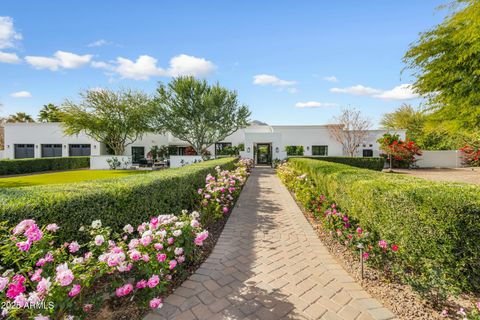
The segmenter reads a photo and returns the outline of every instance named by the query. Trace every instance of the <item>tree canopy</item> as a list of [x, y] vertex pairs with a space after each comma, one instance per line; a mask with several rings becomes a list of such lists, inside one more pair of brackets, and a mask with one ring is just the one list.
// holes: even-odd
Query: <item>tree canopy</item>
[[189, 143], [199, 155], [204, 155], [206, 148], [230, 135], [242, 127], [247, 125], [250, 112], [247, 106], [239, 103], [236, 92], [222, 87], [218, 84], [214, 85], [209, 85], [206, 80], [200, 80], [190, 76], [174, 78], [168, 85], [159, 84], [154, 102], [156, 111], [155, 124], [158, 130], [167, 131], [180, 139]]
[[420, 94], [428, 97], [428, 110], [432, 112], [429, 116], [429, 122], [441, 122], [443, 127], [451, 132], [460, 130], [470, 132], [479, 130], [480, 124], [480, 0], [459, 0], [454, 11], [441, 24], [426, 32], [422, 33], [418, 41], [413, 43], [404, 57], [407, 67], [412, 70], [416, 79], [413, 85], [414, 90]]
[[406, 136], [408, 139], [416, 141], [421, 135], [426, 119], [426, 115], [422, 112], [414, 108], [410, 105], [406, 104], [402, 104], [398, 109], [391, 113], [387, 113], [383, 115], [380, 121], [381, 126], [387, 129], [395, 129], [393, 130], [406, 129]]
[[342, 110], [341, 114], [335, 117], [334, 118], [335, 125], [328, 126], [330, 136], [342, 145], [344, 151], [348, 156], [353, 157], [361, 144], [364, 143], [368, 133], [368, 131], [371, 126], [371, 121], [368, 119], [363, 117], [360, 111], [353, 108]]
[[60, 113], [61, 111], [59, 107], [51, 103], [48, 104], [43, 106], [39, 113], [38, 120], [38, 121], [43, 122], [59, 122], [61, 121], [61, 117]]
[[24, 123], [28, 123], [35, 122], [35, 121], [32, 116], [24, 112], [18, 112], [14, 114], [13, 114], [8, 117], [6, 122], [11, 123], [18, 123], [16, 122]]
[[149, 121], [152, 114], [152, 106], [150, 97], [144, 93], [137, 91], [127, 90], [114, 91], [104, 89], [85, 91], [80, 93], [81, 101], [78, 103], [68, 100], [64, 103], [62, 110], [61, 117], [64, 127], [65, 133], [69, 135], [74, 135], [83, 132], [97, 141], [102, 142], [117, 155], [122, 155], [126, 147], [134, 142], [150, 130]]

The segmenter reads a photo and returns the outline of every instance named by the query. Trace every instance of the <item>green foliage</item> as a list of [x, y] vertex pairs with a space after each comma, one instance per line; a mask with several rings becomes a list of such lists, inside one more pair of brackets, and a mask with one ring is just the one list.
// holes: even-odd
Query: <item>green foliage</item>
[[205, 184], [205, 175], [215, 172], [214, 168], [218, 165], [226, 169], [234, 168], [235, 159], [225, 158], [200, 163], [176, 169], [163, 170], [142, 175], [134, 175], [117, 179], [101, 180], [78, 183], [20, 188], [0, 189], [0, 220], [7, 220], [12, 225], [24, 219], [34, 219], [42, 224], [55, 223], [61, 224], [60, 237], [64, 240], [75, 238], [81, 225], [99, 219], [115, 231], [119, 231], [126, 224], [137, 225], [151, 216], [159, 214], [168, 214], [180, 212], [185, 209], [191, 209], [194, 205], [197, 197], [196, 190]]
[[480, 187], [466, 184], [434, 182], [407, 176], [387, 174], [318, 160], [293, 158], [289, 160], [295, 170], [305, 174], [314, 182], [317, 195], [325, 195], [343, 209], [345, 213], [357, 221], [363, 229], [368, 230], [379, 238], [399, 245], [400, 249], [392, 269], [397, 271], [397, 275], [425, 293], [441, 296], [443, 292], [476, 291], [480, 290], [480, 270], [477, 265], [480, 258], [480, 221], [478, 217], [480, 213]]
[[304, 150], [303, 146], [286, 146], [285, 148], [285, 152], [286, 150], [288, 156], [303, 156], [304, 154]]
[[26, 159], [4, 160], [0, 160], [0, 175], [9, 175], [56, 170], [64, 170], [80, 168], [88, 168], [90, 165], [90, 157], [56, 157], [54, 158], [38, 158]]
[[44, 105], [42, 109], [41, 109], [39, 113], [38, 120], [41, 122], [60, 122], [61, 120], [61, 112], [60, 108], [50, 103], [51, 104]]
[[82, 132], [86, 134], [93, 139], [105, 143], [107, 147], [114, 151], [114, 155], [123, 155], [126, 146], [130, 145], [143, 136], [146, 132], [150, 131], [149, 121], [152, 114], [152, 108], [149, 96], [139, 91], [125, 90], [121, 90], [116, 92], [104, 89], [100, 90], [89, 90], [79, 93], [82, 99], [80, 103], [75, 103], [71, 101], [67, 100], [62, 108], [61, 117], [65, 130], [65, 133], [69, 135], [76, 135]]
[[480, 0], [461, 0], [455, 11], [440, 24], [431, 30], [422, 33], [418, 41], [412, 45], [403, 58], [416, 77], [416, 81], [413, 85], [415, 91], [428, 97], [429, 110], [433, 112], [430, 119], [447, 126], [450, 132], [459, 131], [477, 131], [480, 126], [480, 76], [480, 30], [479, 26], [480, 16]]
[[221, 150], [217, 151], [217, 155], [223, 155], [234, 156], [238, 156], [239, 154], [239, 148], [235, 146], [225, 146], [227, 147], [223, 147]]
[[210, 85], [204, 80], [199, 80], [191, 76], [174, 78], [167, 86], [161, 84], [157, 90], [157, 95], [154, 100], [156, 109], [156, 124], [157, 128], [171, 133], [176, 137], [189, 143], [199, 155], [203, 155], [206, 148], [228, 136], [239, 129], [247, 125], [250, 114], [248, 107], [239, 103], [236, 92], [223, 88], [219, 84]]
[[311, 159], [331, 162], [340, 163], [348, 165], [355, 167], [368, 169], [378, 171], [382, 171], [385, 162], [384, 158], [380, 157], [335, 157], [332, 156], [328, 157], [322, 157], [320, 158], [316, 157]]
[[416, 110], [410, 105], [406, 104], [402, 104], [398, 109], [391, 113], [387, 113], [382, 116], [380, 123], [383, 127], [389, 130], [398, 130], [402, 129], [406, 130], [406, 137], [411, 140], [416, 141], [421, 136], [423, 132], [422, 130], [426, 120], [426, 115], [420, 111]]
[[6, 121], [6, 122], [11, 123], [31, 123], [35, 122], [35, 121], [32, 116], [24, 112], [18, 112], [14, 114], [9, 116]]
[[245, 151], [245, 144], [244, 143], [240, 143], [238, 146], [238, 150], [241, 151]]

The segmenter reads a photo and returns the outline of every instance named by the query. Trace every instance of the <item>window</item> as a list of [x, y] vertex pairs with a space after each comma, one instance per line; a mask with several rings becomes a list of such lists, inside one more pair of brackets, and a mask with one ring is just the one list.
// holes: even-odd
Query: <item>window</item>
[[363, 149], [363, 157], [373, 157], [373, 150], [371, 149]]
[[232, 143], [228, 142], [219, 142], [215, 143], [215, 155], [217, 155], [222, 154], [222, 150], [227, 147], [232, 147]]
[[312, 155], [317, 156], [328, 156], [328, 146], [322, 145], [324, 146], [312, 146]]

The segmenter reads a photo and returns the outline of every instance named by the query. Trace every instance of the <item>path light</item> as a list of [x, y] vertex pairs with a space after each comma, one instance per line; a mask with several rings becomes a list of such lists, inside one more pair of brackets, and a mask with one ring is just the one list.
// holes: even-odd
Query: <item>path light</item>
[[357, 249], [358, 247], [360, 251], [360, 255], [361, 271], [361, 275], [362, 281], [364, 278], [364, 266], [363, 255], [363, 251], [364, 247], [362, 243], [360, 243], [357, 245]]

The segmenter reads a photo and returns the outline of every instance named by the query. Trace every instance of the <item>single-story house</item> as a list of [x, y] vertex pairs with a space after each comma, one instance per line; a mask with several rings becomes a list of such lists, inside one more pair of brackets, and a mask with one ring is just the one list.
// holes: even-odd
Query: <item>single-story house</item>
[[[344, 152], [341, 144], [333, 139], [329, 132], [329, 125], [273, 125], [253, 124], [240, 130], [207, 148], [214, 157], [223, 147], [244, 145], [243, 150], [239, 153], [243, 157], [253, 158], [257, 164], [268, 163], [276, 159], [282, 160], [287, 157], [286, 146], [303, 146], [305, 156], [343, 156]], [[103, 143], [96, 141], [84, 134], [69, 136], [64, 134], [61, 123], [7, 123], [5, 127], [5, 148], [4, 157], [9, 159], [30, 158], [80, 156], [100, 156], [107, 155], [106, 147]], [[177, 156], [182, 156], [189, 144], [167, 133], [168, 134], [147, 134], [126, 148], [124, 156], [129, 156], [134, 164], [145, 157], [152, 147], [165, 145], [176, 147]], [[370, 130], [366, 139], [359, 147], [357, 156], [370, 157], [379, 155], [380, 151], [377, 139], [387, 132], [386, 130]], [[397, 131], [401, 138], [405, 139], [405, 130]]]

